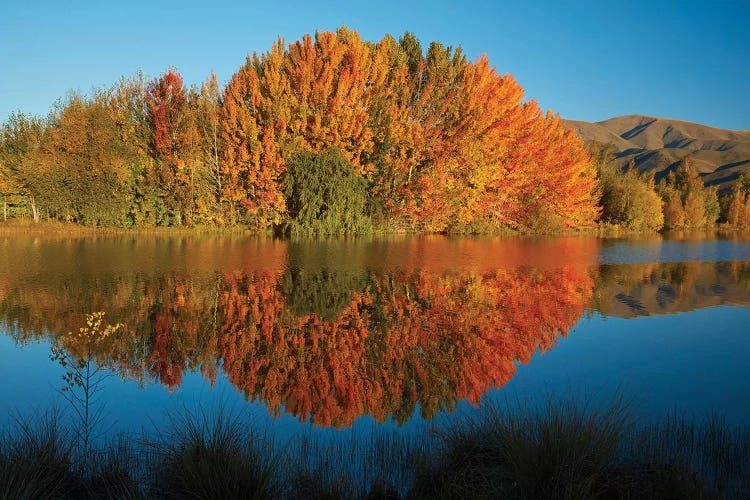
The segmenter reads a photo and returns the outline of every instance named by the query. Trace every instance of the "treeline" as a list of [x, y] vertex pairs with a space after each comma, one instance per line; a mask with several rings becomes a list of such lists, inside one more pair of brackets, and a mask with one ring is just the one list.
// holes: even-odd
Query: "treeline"
[[524, 90], [510, 75], [499, 76], [484, 56], [471, 63], [460, 50], [433, 41], [425, 51], [416, 37], [407, 32], [398, 40], [388, 34], [378, 42], [364, 42], [356, 32], [343, 27], [335, 32], [320, 32], [288, 45], [279, 39], [267, 53], [251, 55], [223, 88], [212, 73], [201, 86], [186, 87], [180, 74], [171, 69], [153, 80], [139, 74], [87, 95], [71, 94], [57, 103], [46, 118], [14, 113], [0, 128], [0, 198], [3, 220], [18, 216], [106, 227], [203, 226], [237, 226], [295, 234], [348, 234], [384, 230], [482, 233], [508, 229], [529, 232], [553, 232], [568, 228], [589, 228], [598, 223], [633, 231], [696, 228], [722, 222], [739, 227], [750, 227], [750, 181], [740, 179], [733, 191], [720, 199], [715, 188], [705, 188], [689, 156], [660, 183], [631, 169], [617, 168], [612, 148], [594, 143], [588, 147], [554, 115], [542, 112], [535, 101], [522, 101]]
[[750, 179], [741, 175], [730, 192], [720, 197], [717, 187], [706, 187], [695, 167], [695, 160], [690, 156], [686, 156], [675, 169], [669, 172], [659, 183], [655, 182], [654, 173], [639, 173], [632, 162], [624, 169], [616, 165], [613, 145], [593, 142], [587, 148], [597, 171], [601, 198], [602, 212], [599, 219], [602, 224], [618, 226], [632, 231], [705, 228], [720, 223], [735, 227], [750, 228]]
[[485, 232], [501, 228], [532, 230], [591, 227], [599, 213], [595, 171], [579, 138], [551, 113], [543, 113], [535, 101], [522, 101], [524, 90], [510, 75], [499, 76], [484, 56], [471, 63], [460, 49], [432, 42], [425, 52], [418, 39], [408, 32], [397, 40], [389, 34], [376, 43], [362, 41], [358, 33], [343, 27], [334, 32], [320, 32], [288, 45], [279, 39], [267, 53], [251, 55], [223, 88], [212, 74], [201, 86], [188, 88], [174, 69], [150, 81], [140, 74], [88, 95], [73, 94], [57, 103], [45, 119], [16, 113], [2, 127], [0, 135], [0, 195], [4, 201], [5, 217], [19, 215], [91, 225], [133, 227], [215, 225], [243, 225], [260, 231], [271, 227], [305, 233], [365, 232], [375, 227], [436, 232], [447, 231]]

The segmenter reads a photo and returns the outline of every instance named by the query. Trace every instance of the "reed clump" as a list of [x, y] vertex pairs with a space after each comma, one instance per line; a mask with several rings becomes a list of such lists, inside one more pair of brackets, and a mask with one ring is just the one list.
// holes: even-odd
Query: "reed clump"
[[76, 448], [75, 432], [70, 432], [53, 413], [34, 423], [19, 419], [16, 426], [0, 439], [0, 499], [35, 498], [177, 499], [190, 498], [390, 499], [455, 498], [564, 499], [747, 498], [750, 491], [750, 429], [732, 425], [716, 416], [697, 421], [672, 415], [658, 421], [639, 423], [629, 403], [618, 396], [605, 405], [595, 405], [579, 398], [549, 400], [540, 405], [515, 402], [484, 405], [482, 409], [454, 418], [452, 422], [414, 433], [390, 432], [312, 434], [294, 435], [287, 443], [272, 439], [236, 411], [198, 409], [172, 413], [168, 425], [147, 437], [121, 436], [110, 442], [89, 446], [86, 458]]

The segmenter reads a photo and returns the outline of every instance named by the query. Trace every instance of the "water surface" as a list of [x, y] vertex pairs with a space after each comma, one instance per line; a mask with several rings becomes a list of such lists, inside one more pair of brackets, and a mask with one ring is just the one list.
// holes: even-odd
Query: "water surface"
[[84, 326], [89, 312], [104, 311], [107, 321], [124, 325], [116, 334], [92, 346], [64, 342], [67, 352], [106, 367], [114, 376], [106, 380], [100, 400], [113, 429], [130, 430], [162, 420], [164, 411], [182, 405], [232, 403], [274, 432], [286, 435], [305, 428], [318, 432], [379, 427], [404, 430], [503, 398], [538, 399], [573, 392], [604, 400], [619, 390], [633, 399], [637, 413], [646, 418], [670, 412], [700, 416], [713, 411], [735, 422], [743, 421], [750, 406], [749, 369], [745, 359], [750, 343], [750, 244], [744, 237], [614, 240], [589, 237], [477, 239], [436, 237], [295, 242], [255, 238], [203, 236], [163, 237], [159, 236], [56, 238], [20, 235], [0, 237], [0, 415], [26, 414], [64, 403], [58, 395], [65, 369], [49, 357], [52, 342]]

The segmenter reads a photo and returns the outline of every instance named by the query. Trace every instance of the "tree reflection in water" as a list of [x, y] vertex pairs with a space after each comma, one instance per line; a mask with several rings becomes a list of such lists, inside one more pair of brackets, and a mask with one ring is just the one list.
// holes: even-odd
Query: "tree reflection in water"
[[551, 349], [561, 336], [565, 336], [587, 310], [618, 316], [677, 312], [719, 303], [747, 303], [750, 296], [749, 263], [689, 263], [534, 267], [523, 265], [493, 269], [452, 270], [405, 267], [399, 270], [369, 271], [359, 267], [334, 271], [305, 266], [253, 271], [244, 270], [196, 276], [176, 272], [152, 276], [141, 273], [124, 276], [109, 274], [35, 286], [32, 280], [9, 282], [0, 293], [0, 314], [8, 332], [20, 343], [41, 336], [53, 337], [77, 327], [91, 310], [107, 311], [108, 319], [126, 325], [96, 347], [91, 356], [125, 378], [178, 387], [187, 371], [200, 371], [211, 382], [224, 375], [248, 399], [264, 402], [275, 415], [284, 411], [322, 426], [350, 426], [358, 416], [371, 415], [379, 422], [391, 418], [402, 424], [412, 417], [417, 408], [426, 419], [464, 399], [476, 404], [489, 389], [503, 386], [513, 377], [518, 362], [527, 363], [535, 353]]

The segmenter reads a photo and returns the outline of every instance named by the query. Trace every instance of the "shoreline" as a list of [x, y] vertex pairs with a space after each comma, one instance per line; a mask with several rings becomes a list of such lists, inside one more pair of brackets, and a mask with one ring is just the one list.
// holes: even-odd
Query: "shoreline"
[[531, 238], [588, 237], [610, 239], [680, 235], [705, 235], [750, 233], [750, 228], [737, 227], [724, 224], [718, 224], [710, 227], [661, 230], [632, 230], [604, 224], [588, 229], [553, 232], [532, 232], [502, 229], [492, 232], [478, 233], [411, 231], [402, 229], [386, 230], [378, 230], [363, 234], [315, 235], [300, 237], [291, 237], [278, 234], [271, 230], [255, 231], [243, 226], [211, 226], [205, 225], [186, 227], [161, 226], [134, 228], [98, 226], [94, 227], [71, 223], [46, 221], [35, 223], [27, 219], [12, 219], [7, 221], [0, 221], [0, 236], [14, 236], [18, 235], [87, 237], [92, 236], [219, 236], [263, 237], [290, 240], [317, 240], [359, 238], [420, 237], [441, 236], [448, 238], [504, 238], [508, 237]]

